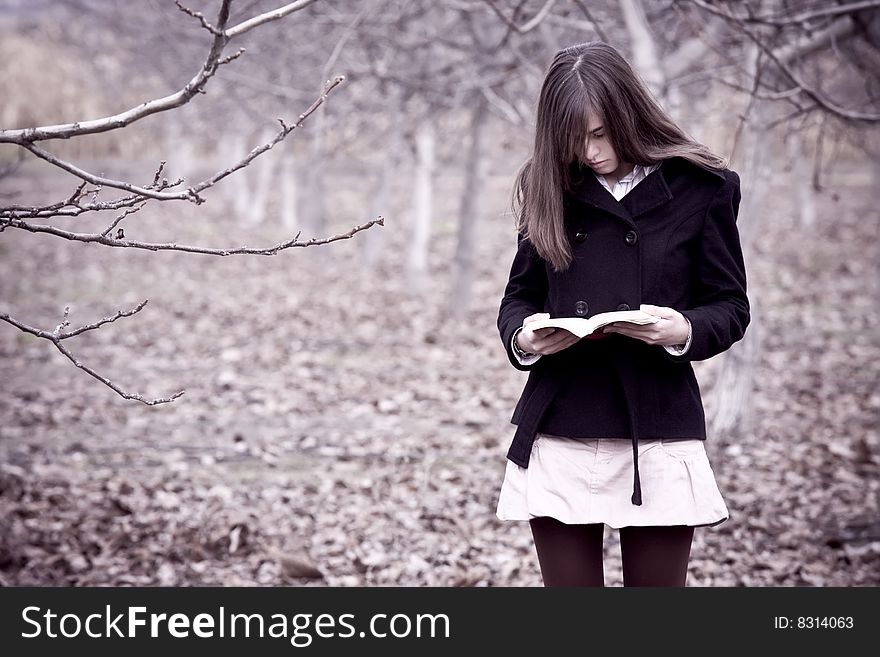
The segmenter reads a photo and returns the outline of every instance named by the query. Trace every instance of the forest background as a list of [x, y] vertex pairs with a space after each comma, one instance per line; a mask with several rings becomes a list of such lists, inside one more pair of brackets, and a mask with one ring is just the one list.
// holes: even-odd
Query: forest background
[[[744, 182], [739, 222], [754, 313], [745, 338], [717, 358], [695, 364], [709, 423], [707, 449], [732, 518], [694, 536], [689, 586], [859, 586], [880, 584], [880, 390], [880, 217], [877, 209], [880, 42], [880, 2], [557, 0], [232, 1], [226, 27], [245, 26], [225, 46], [223, 62], [187, 102], [113, 129], [27, 142], [20, 129], [110, 117], [180, 91], [209, 64], [223, 1], [149, 2], [2, 0], [0, 7], [0, 353], [0, 583], [8, 585], [134, 585], [533, 586], [541, 583], [527, 523], [501, 523], [493, 514], [513, 428], [508, 420], [527, 376], [509, 365], [494, 324], [516, 243], [510, 201], [515, 172], [529, 154], [537, 93], [546, 67], [559, 48], [596, 38], [622, 50], [680, 126], [730, 161]], [[113, 224], [114, 246], [80, 237], [101, 232], [124, 211], [62, 212], [82, 182], [81, 206], [130, 194], [112, 182], [134, 185], [137, 209]], [[270, 147], [193, 198], [162, 199], [230, 168], [270, 142]], [[617, 531], [608, 530], [606, 584], [621, 584]], [[48, 336], [67, 319], [71, 328], [113, 319], [55, 344]], [[258, 252], [218, 255], [243, 246]]]

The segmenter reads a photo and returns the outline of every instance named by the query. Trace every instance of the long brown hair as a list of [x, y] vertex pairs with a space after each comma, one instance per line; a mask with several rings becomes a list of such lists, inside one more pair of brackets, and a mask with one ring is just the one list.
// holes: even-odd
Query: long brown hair
[[512, 205], [517, 230], [533, 244], [538, 254], [552, 264], [554, 271], [566, 270], [572, 261], [572, 253], [563, 225], [563, 189], [570, 189], [569, 165], [576, 160], [583, 160], [588, 131], [588, 117], [591, 110], [599, 117], [617, 156], [623, 161], [648, 166], [670, 157], [679, 156], [705, 167], [719, 170], [727, 168], [727, 161], [690, 137], [673, 122], [620, 53], [611, 45], [599, 40], [568, 47], [558, 52], [547, 70], [538, 101], [534, 147], [531, 157], [521, 166], [515, 181]]

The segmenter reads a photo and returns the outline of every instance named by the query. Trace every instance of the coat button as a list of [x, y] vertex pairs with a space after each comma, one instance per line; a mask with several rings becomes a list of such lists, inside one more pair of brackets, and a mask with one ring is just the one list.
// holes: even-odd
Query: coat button
[[575, 232], [574, 239], [579, 242], [583, 242], [586, 238], [588, 234], [584, 231], [580, 231], [576, 233]]
[[587, 315], [589, 308], [587, 302], [581, 300], [576, 302], [575, 307], [575, 311], [577, 315], [582, 316]]
[[636, 243], [637, 239], [637, 234], [634, 230], [629, 230], [625, 236], [625, 240], [628, 245], [632, 245]]
[[630, 306], [626, 303], [622, 303], [617, 306], [617, 310], [620, 311], [625, 311], [630, 310]]

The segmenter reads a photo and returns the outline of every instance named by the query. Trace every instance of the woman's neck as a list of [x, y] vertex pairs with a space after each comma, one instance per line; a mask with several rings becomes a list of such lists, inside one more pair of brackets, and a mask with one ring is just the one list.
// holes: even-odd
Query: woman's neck
[[634, 168], [635, 164], [626, 163], [622, 163], [617, 170], [604, 176], [609, 186], [613, 188], [619, 180], [629, 174]]

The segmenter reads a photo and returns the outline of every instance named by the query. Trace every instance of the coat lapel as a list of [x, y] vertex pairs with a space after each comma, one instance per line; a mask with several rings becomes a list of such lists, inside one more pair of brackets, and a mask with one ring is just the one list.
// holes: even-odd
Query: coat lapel
[[[574, 162], [570, 168], [570, 193], [580, 200], [612, 215], [631, 225], [632, 220], [628, 209], [615, 199], [613, 195], [600, 184], [595, 175], [587, 166]], [[638, 189], [639, 185], [632, 190]]]
[[600, 184], [592, 170], [576, 162], [570, 167], [571, 185], [570, 192], [577, 198], [624, 221], [630, 225], [634, 225], [633, 218], [672, 200], [673, 195], [663, 174], [668, 160], [664, 160], [660, 167], [647, 176], [619, 201], [604, 187]]
[[[620, 202], [629, 212], [632, 217], [636, 217], [672, 200], [673, 195], [664, 176], [664, 166], [662, 162], [659, 168], [649, 174], [623, 197]], [[609, 196], [608, 191], [603, 189]]]

